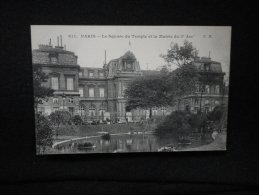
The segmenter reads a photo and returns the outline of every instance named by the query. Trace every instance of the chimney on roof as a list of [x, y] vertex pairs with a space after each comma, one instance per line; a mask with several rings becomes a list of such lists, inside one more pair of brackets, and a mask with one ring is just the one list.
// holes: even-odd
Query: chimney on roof
[[62, 35], [60, 35], [61, 45], [62, 48]]
[[58, 46], [59, 48], [59, 36], [57, 36], [57, 40]]
[[66, 45], [64, 45], [64, 49], [66, 50]]
[[51, 38], [49, 44], [51, 47]]
[[210, 57], [210, 50], [209, 52], [209, 59]]

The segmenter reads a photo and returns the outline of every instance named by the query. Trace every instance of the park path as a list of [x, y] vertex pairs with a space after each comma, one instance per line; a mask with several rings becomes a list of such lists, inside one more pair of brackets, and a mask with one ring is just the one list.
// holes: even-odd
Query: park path
[[194, 148], [190, 148], [181, 150], [182, 151], [213, 151], [226, 150], [226, 141], [227, 133], [225, 132], [221, 132], [223, 133], [217, 134], [215, 139], [212, 143], [198, 147]]

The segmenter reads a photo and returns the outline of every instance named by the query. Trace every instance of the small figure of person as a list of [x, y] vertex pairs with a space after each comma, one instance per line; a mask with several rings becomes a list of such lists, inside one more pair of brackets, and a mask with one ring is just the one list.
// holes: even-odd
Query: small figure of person
[[144, 122], [142, 117], [141, 120], [141, 124], [145, 123]]

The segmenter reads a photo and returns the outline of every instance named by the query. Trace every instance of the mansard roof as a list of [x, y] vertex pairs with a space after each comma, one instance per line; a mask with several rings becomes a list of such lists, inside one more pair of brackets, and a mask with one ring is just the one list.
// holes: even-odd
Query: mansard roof
[[56, 53], [67, 54], [75, 54], [75, 53], [70, 51], [64, 50], [64, 47], [58, 46], [54, 47], [50, 45], [39, 45], [39, 49], [35, 49], [32, 51], [37, 52], [37, 51], [41, 52]]

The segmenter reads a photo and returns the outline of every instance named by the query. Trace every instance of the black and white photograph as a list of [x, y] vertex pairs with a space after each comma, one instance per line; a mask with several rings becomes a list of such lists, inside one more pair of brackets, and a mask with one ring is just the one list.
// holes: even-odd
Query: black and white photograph
[[31, 25], [32, 61], [34, 96], [36, 155], [61, 154], [116, 153], [143, 152], [174, 152], [197, 151], [227, 151], [228, 94], [229, 88], [231, 44], [231, 26], [88, 26], [44, 25]]

